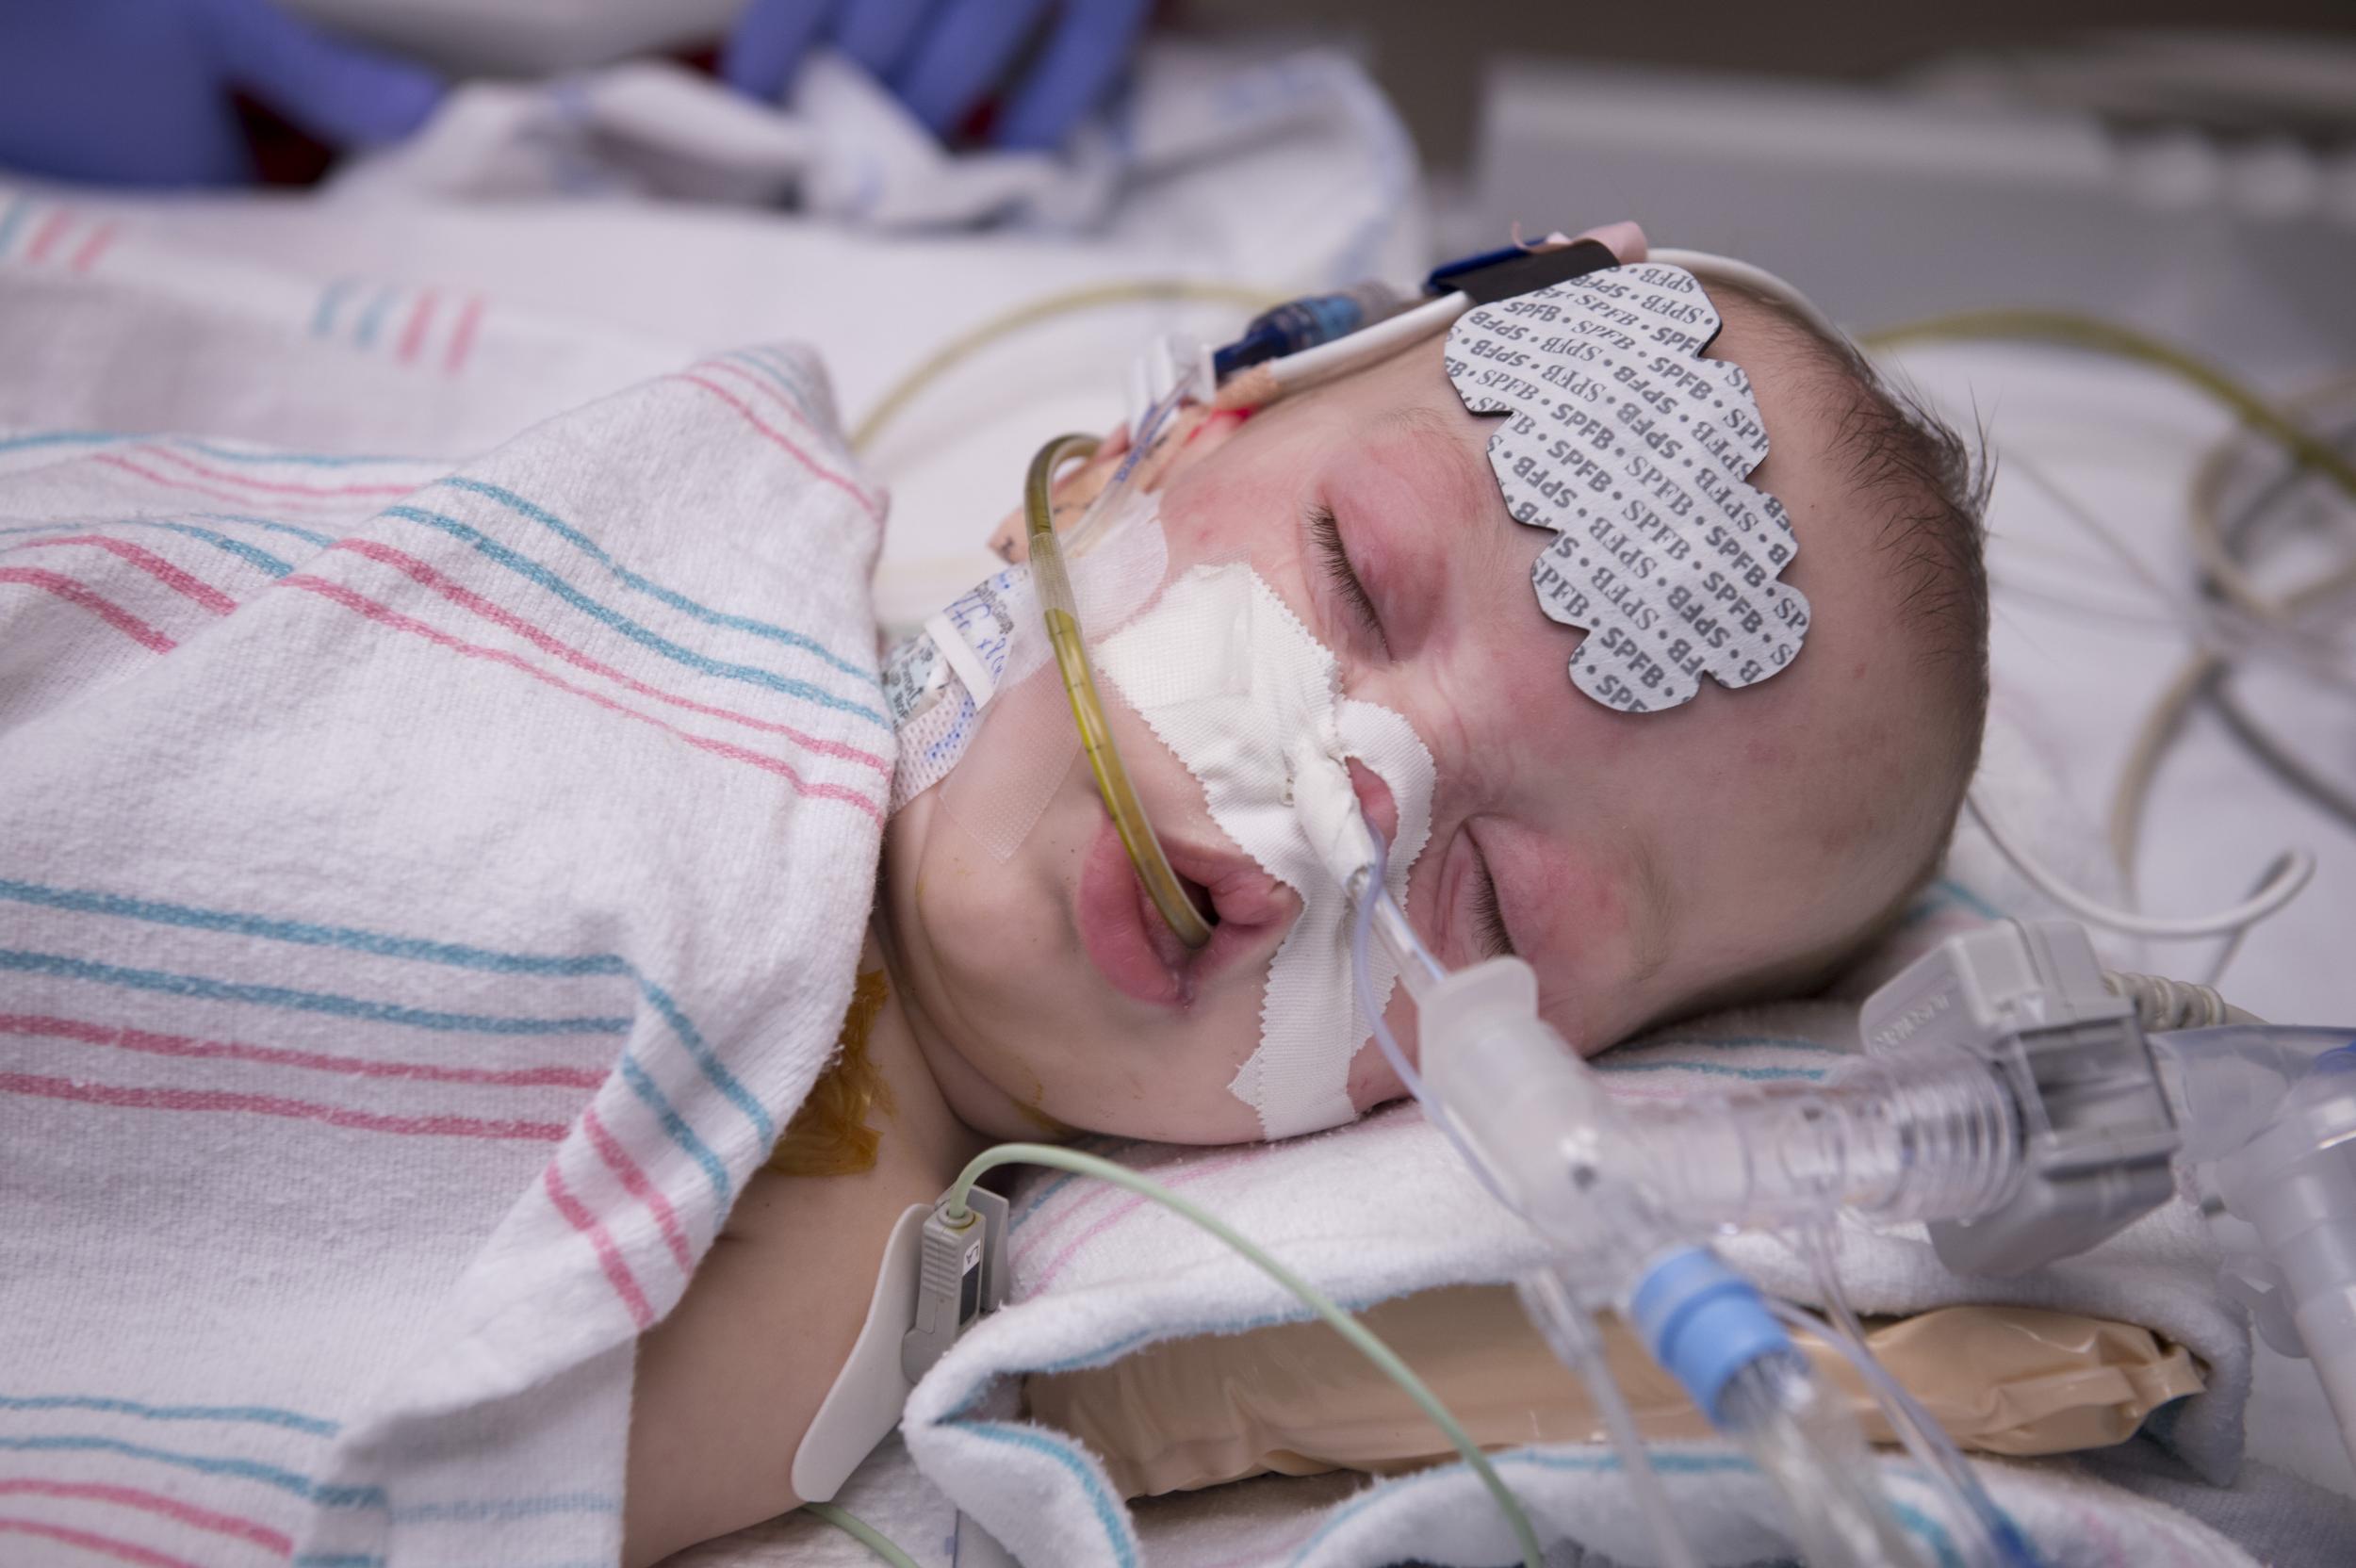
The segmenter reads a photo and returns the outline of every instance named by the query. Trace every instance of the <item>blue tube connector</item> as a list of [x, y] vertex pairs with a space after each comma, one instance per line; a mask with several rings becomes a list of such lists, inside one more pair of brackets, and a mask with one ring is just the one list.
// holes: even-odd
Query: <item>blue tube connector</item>
[[1369, 281], [1334, 293], [1295, 299], [1268, 310], [1249, 322], [1237, 339], [1218, 350], [1214, 361], [1214, 377], [1219, 381], [1252, 365], [1304, 351], [1355, 333], [1397, 309], [1401, 302], [1386, 285]]
[[1655, 1360], [1677, 1380], [1713, 1425], [1724, 1428], [1718, 1401], [1733, 1376], [1763, 1356], [1794, 1353], [1793, 1344], [1755, 1286], [1727, 1267], [1710, 1250], [1693, 1246], [1670, 1253], [1653, 1266], [1637, 1286], [1629, 1307], [1634, 1325]]

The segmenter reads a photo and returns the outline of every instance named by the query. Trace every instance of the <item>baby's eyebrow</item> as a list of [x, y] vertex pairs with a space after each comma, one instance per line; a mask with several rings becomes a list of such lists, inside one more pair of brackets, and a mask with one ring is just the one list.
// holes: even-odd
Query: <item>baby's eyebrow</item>
[[1512, 523], [1487, 463], [1486, 446], [1492, 421], [1481, 420], [1469, 436], [1462, 425], [1429, 406], [1411, 405], [1392, 410], [1377, 420], [1369, 433], [1376, 442], [1407, 458], [1411, 466], [1438, 472], [1449, 502], [1448, 520], [1464, 525], [1485, 514], [1494, 522]]

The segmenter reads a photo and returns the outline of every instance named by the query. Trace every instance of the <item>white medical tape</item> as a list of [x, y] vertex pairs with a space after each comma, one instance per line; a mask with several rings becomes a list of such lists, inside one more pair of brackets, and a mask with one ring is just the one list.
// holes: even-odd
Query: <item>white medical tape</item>
[[[1274, 956], [1263, 1002], [1261, 1042], [1229, 1086], [1258, 1114], [1265, 1137], [1284, 1137], [1341, 1124], [1358, 1115], [1349, 1092], [1349, 1065], [1372, 1031], [1351, 984], [1350, 902], [1334, 874], [1336, 824], [1356, 820], [1356, 801], [1346, 762], [1355, 758], [1383, 780], [1397, 804], [1399, 821], [1384, 880], [1402, 900], [1409, 872], [1428, 839], [1435, 773], [1432, 757], [1404, 717], [1378, 705], [1341, 696], [1338, 663], [1248, 565], [1193, 568], [1173, 581], [1153, 607], [1098, 648], [1098, 667], [1203, 785], [1212, 819], [1257, 865], [1299, 894], [1304, 909]], [[1373, 978], [1378, 1005], [1386, 1001], [1396, 973], [1379, 953]]]
[[961, 629], [944, 612], [928, 618], [922, 627], [924, 634], [932, 638], [941, 656], [972, 696], [977, 708], [987, 707], [997, 689], [997, 675], [961, 633]]
[[[883, 692], [899, 744], [889, 809], [894, 811], [948, 776], [964, 758], [992, 700], [1049, 663], [1051, 653], [1028, 565], [1017, 564], [993, 575], [924, 623], [923, 631], [892, 648], [883, 664]], [[1140, 494], [1125, 498], [1088, 552], [1068, 564], [1082, 629], [1090, 635], [1120, 626], [1150, 598], [1166, 570], [1167, 555], [1154, 496]], [[1045, 777], [1022, 784], [1026, 798], [999, 815], [1004, 822], [1035, 822], [1055, 778]], [[988, 834], [992, 853], [1003, 861], [1023, 835]]]
[[1675, 706], [1693, 698], [1705, 673], [1727, 687], [1742, 687], [1781, 671], [1798, 652], [1809, 622], [1807, 598], [1776, 576], [1796, 555], [1797, 542], [1780, 502], [1747, 482], [1769, 444], [1746, 375], [1739, 366], [1698, 358], [1721, 327], [1719, 317], [1692, 273], [1673, 265], [1647, 263], [1605, 270], [1469, 311], [1449, 330], [1446, 370], [1469, 410], [1509, 416], [1488, 442], [1489, 458], [1512, 516], [1559, 532], [1531, 569], [1544, 613], [1588, 632], [1568, 662], [1573, 683], [1610, 708], [1635, 713]]

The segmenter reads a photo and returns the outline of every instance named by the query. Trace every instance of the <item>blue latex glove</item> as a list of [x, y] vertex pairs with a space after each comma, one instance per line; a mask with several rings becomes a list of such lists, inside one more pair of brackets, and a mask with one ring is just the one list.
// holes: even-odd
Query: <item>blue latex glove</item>
[[993, 142], [1007, 149], [1042, 150], [1057, 146], [1102, 98], [1123, 68], [1142, 31], [1151, 0], [749, 0], [722, 55], [721, 74], [732, 86], [763, 102], [775, 102], [809, 48], [822, 40], [831, 42], [895, 92], [920, 121], [944, 139], [999, 85], [1024, 41], [1052, 5], [1057, 14], [1039, 58], [995, 126]]
[[320, 140], [341, 147], [379, 145], [404, 138], [428, 116], [441, 96], [442, 81], [426, 70], [337, 41], [263, 0], [0, 0], [0, 166], [57, 178], [121, 185], [188, 186], [236, 184], [251, 179], [250, 156], [229, 97], [232, 87], [243, 90]]

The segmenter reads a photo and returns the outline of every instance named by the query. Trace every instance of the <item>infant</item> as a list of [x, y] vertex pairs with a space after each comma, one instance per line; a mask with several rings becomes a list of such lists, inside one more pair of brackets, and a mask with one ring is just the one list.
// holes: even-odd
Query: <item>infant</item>
[[[1485, 455], [1497, 420], [1469, 413], [1432, 342], [1254, 415], [1192, 410], [1148, 462], [1173, 558], [1245, 560], [1338, 661], [1344, 691], [1406, 716], [1434, 763], [1429, 830], [1403, 904], [1431, 952], [1451, 968], [1511, 952], [1534, 966], [1547, 1021], [1591, 1054], [1677, 1015], [1817, 988], [1886, 928], [1939, 863], [1977, 753], [1988, 692], [1979, 489], [1959, 439], [1780, 301], [1705, 279], [1724, 327], [1708, 352], [1745, 369], [1773, 445], [1751, 482], [1782, 501], [1801, 548], [1784, 576], [1814, 610], [1805, 652], [1774, 678], [1651, 713], [1618, 712], [1568, 688], [1563, 664], [1580, 635], [1543, 615], [1528, 583], [1549, 532], [1514, 522]], [[780, 1478], [865, 1309], [842, 1278], [865, 1279], [901, 1206], [932, 1198], [982, 1142], [1076, 1129], [1186, 1143], [1251, 1140], [1262, 1124], [1231, 1086], [1257, 1042], [1270, 964], [1302, 901], [1221, 834], [1194, 778], [1124, 704], [1110, 704], [1129, 769], [1173, 865], [1215, 920], [1211, 942], [1190, 952], [1167, 932], [1128, 865], [1084, 765], [1071, 767], [1020, 849], [1001, 863], [927, 791], [892, 819], [867, 966], [875, 1008], [833, 1076], [868, 1083], [864, 1095], [816, 1095], [673, 1317], [648, 1336], [640, 1358], [630, 1491], [630, 1559], [639, 1561], [791, 1505]], [[841, 1140], [819, 1108], [872, 1105], [873, 1165], [839, 1175]], [[1349, 1100], [1362, 1111], [1405, 1093], [1370, 1044], [1349, 1067]], [[1395, 838], [1398, 809], [1382, 779], [1354, 763], [1351, 776], [1369, 825]], [[1100, 483], [1110, 455], [1065, 487], [1062, 514]], [[1395, 995], [1387, 1018], [1412, 1054], [1414, 1008]], [[763, 1368], [746, 1365], [746, 1343], [796, 1347]]]
[[[67, 428], [0, 435], [0, 1169], [1, 1447], [65, 1457], [41, 1528], [183, 1546], [143, 1497], [323, 1560], [646, 1562], [794, 1507], [793, 1458], [861, 1327], [888, 1232], [991, 1141], [1091, 1134], [1214, 1144], [1333, 1125], [1403, 1092], [1340, 991], [1322, 1017], [1332, 1070], [1308, 1111], [1247, 1094], [1278, 967], [1335, 890], [1262, 863], [1136, 694], [1138, 659], [1114, 616], [1098, 632], [1109, 723], [1172, 867], [1213, 926], [1205, 945], [1180, 944], [1145, 896], [1059, 709], [1042, 710], [1070, 765], [1044, 769], [1020, 843], [983, 840], [957, 791], [1033, 735], [990, 710], [958, 771], [891, 809], [895, 734], [876, 669], [870, 577], [886, 508], [843, 449], [822, 375], [805, 355], [771, 348], [720, 355], [548, 420], [462, 465]], [[1988, 625], [1974, 488], [1961, 445], [1784, 303], [1704, 275], [1723, 327], [1706, 352], [1746, 372], [1769, 449], [1748, 482], [1781, 503], [1798, 552], [1776, 564], [1809, 624], [1787, 668], [1637, 713], [1599, 701], [1572, 662], [1609, 638], [1550, 619], [1532, 583], [1556, 531], [1514, 520], [1489, 444], [1513, 416], [1475, 411], [1437, 338], [1273, 403], [1185, 414], [1138, 468], [1170, 563], [1247, 580], [1342, 716], [1375, 720], [1399, 745], [1312, 759], [1398, 851], [1392, 887], [1423, 942], [1451, 968], [1511, 952], [1534, 967], [1545, 1017], [1585, 1053], [1685, 1013], [1816, 988], [1885, 928], [1940, 857], [1979, 744]], [[300, 314], [212, 321], [130, 285], [26, 269], [0, 281], [18, 322], [168, 311], [171, 340], [226, 344], [251, 430], [275, 397], [351, 398], [353, 433], [385, 394]], [[466, 366], [530, 369], [542, 341], [491, 318]], [[1064, 482], [1065, 513], [1104, 482], [1111, 452]], [[1412, 1054], [1414, 1007], [1396, 994], [1385, 1016]]]

